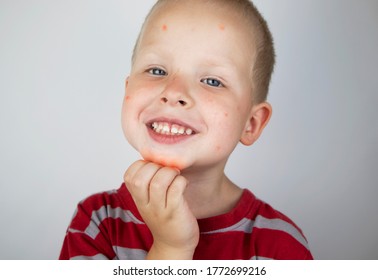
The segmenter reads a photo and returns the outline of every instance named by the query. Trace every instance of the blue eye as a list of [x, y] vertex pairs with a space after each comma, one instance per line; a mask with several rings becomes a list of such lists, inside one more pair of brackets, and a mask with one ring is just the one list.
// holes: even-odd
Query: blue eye
[[152, 68], [148, 70], [148, 74], [149, 73], [153, 75], [160, 76], [165, 76], [166, 74], [167, 73], [163, 70], [159, 68]]
[[200, 81], [212, 87], [223, 87], [223, 85], [219, 80], [212, 78], [205, 78]]

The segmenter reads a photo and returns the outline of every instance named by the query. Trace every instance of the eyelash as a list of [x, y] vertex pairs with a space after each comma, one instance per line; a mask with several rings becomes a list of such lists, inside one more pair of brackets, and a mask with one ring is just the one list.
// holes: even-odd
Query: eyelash
[[[148, 69], [147, 72], [152, 75], [159, 76], [165, 76], [168, 74], [165, 71], [159, 68], [150, 68], [152, 69]], [[160, 73], [157, 73], [158, 72]]]
[[[201, 82], [211, 87], [216, 87], [216, 88], [220, 87], [224, 87], [223, 83], [217, 79], [213, 78], [203, 78], [205, 79], [201, 79]], [[163, 70], [159, 68], [152, 68], [147, 70], [148, 73], [154, 76], [165, 76], [167, 75], [166, 71]]]
[[200, 81], [212, 87], [224, 87], [223, 83], [216, 79], [212, 78], [205, 78]]

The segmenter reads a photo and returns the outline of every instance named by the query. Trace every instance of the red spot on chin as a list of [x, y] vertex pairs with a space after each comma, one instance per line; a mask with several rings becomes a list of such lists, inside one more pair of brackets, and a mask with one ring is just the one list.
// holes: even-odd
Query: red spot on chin
[[141, 153], [144, 160], [147, 161], [155, 163], [165, 167], [170, 167], [181, 171], [183, 168], [182, 164], [177, 160], [171, 159], [166, 159], [162, 157], [153, 155], [149, 152], [143, 151], [145, 152]]
[[130, 96], [126, 95], [125, 98], [126, 101], [128, 101], [132, 98]]
[[167, 25], [165, 23], [162, 27], [163, 32], [164, 31], [167, 31]]
[[220, 30], [224, 31], [225, 29], [225, 25], [223, 24], [219, 24], [218, 26]]
[[225, 117], [228, 117], [228, 113], [226, 111], [224, 114]]

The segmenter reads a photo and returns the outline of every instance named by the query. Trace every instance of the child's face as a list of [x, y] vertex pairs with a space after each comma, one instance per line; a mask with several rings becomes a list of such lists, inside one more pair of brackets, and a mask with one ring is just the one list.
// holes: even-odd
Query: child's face
[[126, 92], [122, 112], [122, 125], [127, 139], [140, 153], [144, 159], [164, 165], [185, 169], [191, 167], [224, 166], [229, 156], [241, 138], [243, 133], [250, 124], [249, 120], [252, 106], [251, 79], [251, 71], [255, 50], [251, 49], [252, 43], [244, 26], [233, 16], [224, 11], [212, 12], [192, 2], [191, 6], [180, 4], [179, 6], [167, 5], [154, 14], [145, 29], [136, 52], [133, 67], [126, 85]]

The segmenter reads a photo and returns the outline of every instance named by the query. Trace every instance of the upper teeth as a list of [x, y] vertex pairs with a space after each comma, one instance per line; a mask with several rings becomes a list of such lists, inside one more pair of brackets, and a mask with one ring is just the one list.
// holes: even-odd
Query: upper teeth
[[171, 124], [165, 123], [153, 122], [151, 126], [154, 131], [161, 134], [172, 135], [185, 135], [183, 134], [189, 135], [193, 134], [193, 133], [192, 129], [183, 127], [183, 126], [178, 125], [174, 124], [170, 125]]

